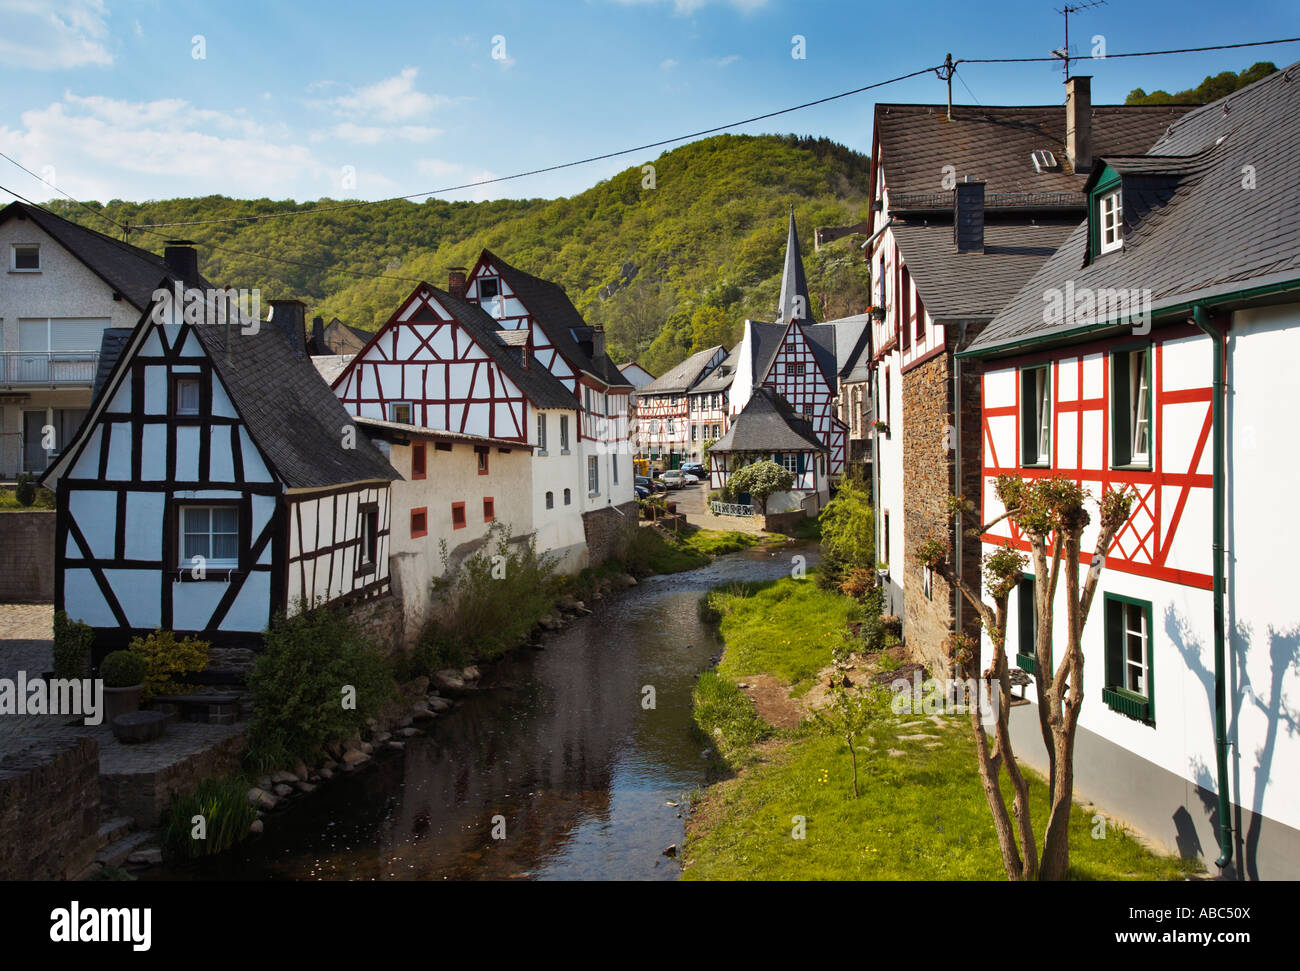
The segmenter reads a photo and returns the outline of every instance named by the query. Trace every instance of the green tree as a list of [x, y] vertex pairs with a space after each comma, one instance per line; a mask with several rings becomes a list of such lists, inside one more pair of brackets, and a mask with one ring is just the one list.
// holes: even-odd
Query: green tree
[[763, 460], [742, 466], [728, 477], [729, 484], [735, 493], [748, 493], [759, 506], [761, 511], [766, 514], [766, 501], [773, 493], [790, 490], [793, 484], [793, 475], [788, 469], [770, 460]]
[[840, 585], [853, 570], [874, 571], [876, 566], [874, 539], [874, 518], [866, 483], [847, 478], [840, 486], [835, 496], [822, 511], [820, 517], [821, 536], [820, 545], [822, 555], [817, 575], [818, 583], [828, 588]]
[[1277, 71], [1277, 66], [1271, 62], [1258, 62], [1238, 74], [1230, 71], [1207, 77], [1196, 87], [1171, 94], [1163, 90], [1157, 90], [1149, 94], [1142, 88], [1134, 88], [1125, 100], [1125, 105], [1167, 105], [1206, 104], [1224, 97]]

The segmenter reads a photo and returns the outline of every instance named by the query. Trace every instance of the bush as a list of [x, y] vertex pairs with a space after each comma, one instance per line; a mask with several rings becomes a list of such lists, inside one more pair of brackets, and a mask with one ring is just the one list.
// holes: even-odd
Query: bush
[[[173, 798], [165, 817], [162, 845], [164, 854], [170, 859], [187, 859], [220, 854], [248, 836], [256, 811], [248, 800], [246, 783], [238, 778], [202, 780], [193, 794]], [[204, 839], [194, 838], [196, 816], [202, 816]]]
[[15, 490], [15, 498], [19, 505], [26, 507], [32, 506], [36, 499], [37, 489], [34, 476], [29, 473], [23, 473], [18, 477]]
[[789, 491], [793, 484], [793, 474], [783, 466], [768, 459], [742, 466], [728, 477], [728, 485], [735, 493], [748, 493], [761, 511], [766, 511], [766, 502], [769, 496], [777, 492]]
[[147, 667], [142, 655], [125, 650], [117, 650], [108, 654], [101, 663], [99, 673], [106, 687], [119, 688], [131, 687], [142, 684], [146, 679]]
[[311, 606], [300, 601], [299, 611], [292, 616], [277, 615], [266, 634], [264, 650], [247, 679], [255, 711], [250, 726], [250, 746], [264, 752], [270, 749], [309, 761], [317, 760], [327, 742], [357, 734], [396, 690], [389, 667], [376, 646], [370, 643], [344, 610], [336, 605]]
[[142, 658], [146, 669], [144, 699], [149, 700], [160, 696], [189, 693], [195, 690], [193, 686], [173, 678], [206, 669], [209, 662], [209, 642], [187, 637], [178, 640], [173, 632], [158, 629], [146, 637], [135, 637], [130, 644], [130, 649]]
[[94, 639], [94, 631], [90, 626], [80, 621], [71, 621], [65, 611], [57, 611], [54, 617], [53, 636], [54, 677], [61, 679], [80, 679], [85, 677], [88, 658]]
[[509, 529], [501, 524], [491, 525], [486, 545], [454, 567], [450, 566], [445, 543], [442, 548], [444, 574], [433, 581], [432, 613], [422, 632], [416, 659], [425, 674], [444, 666], [464, 664], [472, 660], [491, 659], [525, 643], [541, 618], [552, 610], [559, 591], [559, 581], [554, 571], [555, 557], [537, 554], [535, 541], [512, 543]]
[[846, 480], [839, 488], [835, 496], [822, 511], [819, 518], [821, 558], [818, 573], [818, 582], [826, 589], [839, 587], [853, 570], [874, 571], [875, 563], [873, 514], [870, 505], [870, 496], [865, 486], [856, 481]]

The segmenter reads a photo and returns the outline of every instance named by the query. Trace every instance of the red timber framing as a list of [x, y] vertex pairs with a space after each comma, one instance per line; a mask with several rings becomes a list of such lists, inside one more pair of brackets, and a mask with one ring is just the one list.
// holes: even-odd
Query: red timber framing
[[819, 439], [829, 450], [827, 475], [833, 478], [844, 473], [848, 427], [835, 416], [832, 401], [835, 394], [834, 387], [823, 373], [800, 325], [792, 321], [787, 327], [779, 348], [760, 383], [777, 391], [796, 411], [808, 416]]
[[414, 425], [519, 442], [527, 441], [529, 403], [521, 390], [501, 372], [500, 367], [440, 302], [430, 287], [418, 286], [333, 383], [334, 391], [350, 412], [362, 417], [390, 420], [389, 405], [410, 402]]
[[[983, 479], [982, 514], [987, 522], [993, 478], [1007, 473], [1029, 479], [1063, 475], [1091, 490], [1094, 500], [1107, 489], [1129, 486], [1136, 494], [1130, 519], [1119, 531], [1106, 558], [1106, 568], [1201, 589], [1213, 589], [1211, 574], [1176, 568], [1168, 561], [1179, 528], [1199, 529], [1198, 523], [1185, 524], [1184, 513], [1195, 489], [1208, 501], [1213, 483], [1211, 474], [1197, 471], [1207, 459], [1212, 429], [1212, 387], [1174, 380], [1166, 370], [1166, 344], [1171, 340], [1198, 336], [1188, 325], [1161, 328], [1153, 337], [1119, 341], [1099, 341], [1050, 352], [996, 362], [981, 376]], [[1112, 352], [1150, 347], [1151, 383], [1150, 468], [1111, 468], [1112, 444], [1111, 413], [1113, 370]], [[1044, 365], [1050, 368], [1052, 407], [1051, 463], [1047, 467], [1021, 466], [1021, 368]], [[1015, 367], [1015, 404], [989, 407], [988, 381]], [[1028, 553], [1030, 545], [1014, 522], [1004, 521], [981, 539], [987, 544], [1010, 545]], [[1175, 467], [1165, 460], [1173, 420], [1190, 434], [1188, 456]], [[1085, 360], [1101, 369], [1101, 393], [1085, 396]], [[1086, 415], [1100, 415], [1100, 434], [1095, 446], [1085, 435]], [[995, 435], [990, 422], [1008, 418], [1014, 425], [1014, 437]], [[1061, 429], [1073, 425], [1073, 442], [1063, 455]], [[1076, 393], [1062, 401], [1063, 372]], [[1093, 556], [1083, 553], [1080, 562], [1090, 564]]]

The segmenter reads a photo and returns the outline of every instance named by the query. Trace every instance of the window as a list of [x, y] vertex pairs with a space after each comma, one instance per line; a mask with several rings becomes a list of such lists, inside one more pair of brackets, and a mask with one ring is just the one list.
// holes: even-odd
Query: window
[[391, 402], [389, 405], [389, 421], [406, 424], [413, 424], [413, 407], [411, 402]]
[[1122, 226], [1122, 197], [1119, 188], [1098, 196], [1097, 211], [1100, 253], [1104, 254], [1121, 248], [1123, 243]]
[[568, 488], [564, 488], [564, 504], [567, 505], [571, 504], [571, 490]]
[[440, 451], [451, 452], [453, 449], [451, 443], [441, 442], [435, 442], [435, 450]]
[[616, 485], [619, 483], [618, 460], [617, 454], [613, 454], [611, 458], [612, 484]]
[[475, 450], [477, 458], [477, 471], [479, 475], [489, 475], [489, 453], [487, 448], [483, 447], [476, 447]]
[[927, 565], [923, 568], [923, 580], [922, 585], [923, 593], [927, 600], [933, 600], [933, 572], [931, 566]]
[[1150, 442], [1151, 415], [1150, 384], [1150, 347], [1117, 352], [1112, 357], [1112, 442], [1113, 464], [1118, 467], [1128, 466], [1149, 467], [1151, 462]]
[[560, 445], [562, 454], [568, 454], [569, 450], [569, 434], [568, 415], [562, 415], [560, 418]]
[[537, 417], [537, 444], [539, 452], [545, 455], [547, 447], [547, 415], [539, 413]]
[[670, 437], [675, 434], [675, 423], [674, 419], [667, 419], [667, 433]]
[[589, 496], [595, 496], [599, 494], [599, 477], [598, 456], [588, 456], [588, 486]]
[[427, 507], [420, 507], [411, 510], [410, 515], [410, 532], [411, 538], [419, 538], [427, 535]]
[[1050, 464], [1051, 410], [1051, 387], [1049, 367], [1024, 368], [1021, 373], [1021, 410], [1022, 466], [1044, 466]]
[[887, 566], [890, 559], [889, 553], [890, 545], [890, 513], [885, 511], [883, 519], [882, 542], [884, 556], [883, 561]]
[[482, 301], [494, 298], [499, 294], [499, 280], [495, 277], [481, 277], [478, 282], [477, 289], [478, 298]]
[[495, 520], [494, 505], [494, 497], [485, 497], [483, 500], [483, 518], [485, 523], [490, 523]]
[[465, 502], [454, 502], [451, 507], [452, 517], [452, 524], [454, 529], [466, 528], [466, 523]]
[[416, 480], [425, 479], [427, 474], [427, 458], [426, 445], [423, 443], [417, 443], [412, 446], [412, 478]]
[[200, 379], [196, 376], [175, 376], [173, 380], [174, 414], [191, 416], [200, 414]]
[[690, 438], [692, 442], [697, 441], [698, 430], [699, 426], [693, 423], [692, 422], [691, 426], [691, 431]]
[[1152, 627], [1152, 609], [1150, 603], [1112, 594], [1105, 594], [1106, 645], [1104, 701], [1112, 710], [1154, 726]]
[[178, 567], [185, 568], [195, 565], [193, 557], [201, 557], [203, 565], [209, 569], [229, 570], [239, 567], [239, 511], [236, 505], [202, 506], [187, 505], [180, 508], [181, 541]]
[[793, 474], [797, 474], [803, 471], [802, 466], [801, 455], [797, 453], [786, 453], [777, 455], [777, 462]]
[[373, 503], [363, 503], [359, 508], [360, 519], [358, 560], [355, 571], [357, 574], [370, 572], [375, 569], [378, 555], [378, 506]]
[[[1035, 594], [1036, 585], [1034, 576], [1024, 575], [1017, 585], [1017, 613], [1018, 635], [1016, 661], [1020, 668], [1030, 673], [1035, 673], [1036, 666], [1037, 621]], [[1053, 672], [1049, 671], [1045, 675], [1050, 678]], [[1049, 664], [1053, 663], [1053, 659], [1049, 657]]]
[[713, 424], [713, 436], [715, 440], [720, 437], [720, 430], [721, 426], [718, 424]]
[[545, 509], [554, 509], [554, 494], [551, 490], [545, 493]]
[[40, 257], [39, 244], [13, 244], [12, 249], [11, 272], [40, 272]]

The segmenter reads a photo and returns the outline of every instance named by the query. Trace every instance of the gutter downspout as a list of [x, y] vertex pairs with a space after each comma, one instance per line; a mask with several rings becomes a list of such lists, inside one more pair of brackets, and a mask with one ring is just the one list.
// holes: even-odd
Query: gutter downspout
[[1225, 510], [1223, 501], [1225, 488], [1225, 456], [1223, 399], [1225, 388], [1224, 374], [1227, 336], [1211, 324], [1203, 303], [1192, 307], [1194, 324], [1210, 337], [1213, 343], [1213, 376], [1212, 421], [1214, 440], [1213, 465], [1213, 498], [1214, 506], [1213, 529], [1214, 665], [1216, 760], [1218, 788], [1218, 805], [1221, 853], [1215, 863], [1221, 870], [1232, 860], [1232, 846], [1230, 804], [1228, 791], [1226, 705], [1225, 620], [1224, 597]]
[[[962, 431], [962, 410], [961, 359], [957, 357], [954, 350], [953, 363], [953, 423], [954, 427], [953, 496], [962, 495], [962, 465], [961, 461]], [[960, 511], [954, 515], [955, 532], [954, 543], [954, 554], [957, 576], [962, 577], [964, 524]], [[955, 590], [955, 629], [959, 635], [963, 630], [963, 596]], [[959, 333], [958, 348], [964, 347], [967, 333], [967, 321], [959, 321]], [[968, 678], [977, 675], [967, 672]]]

